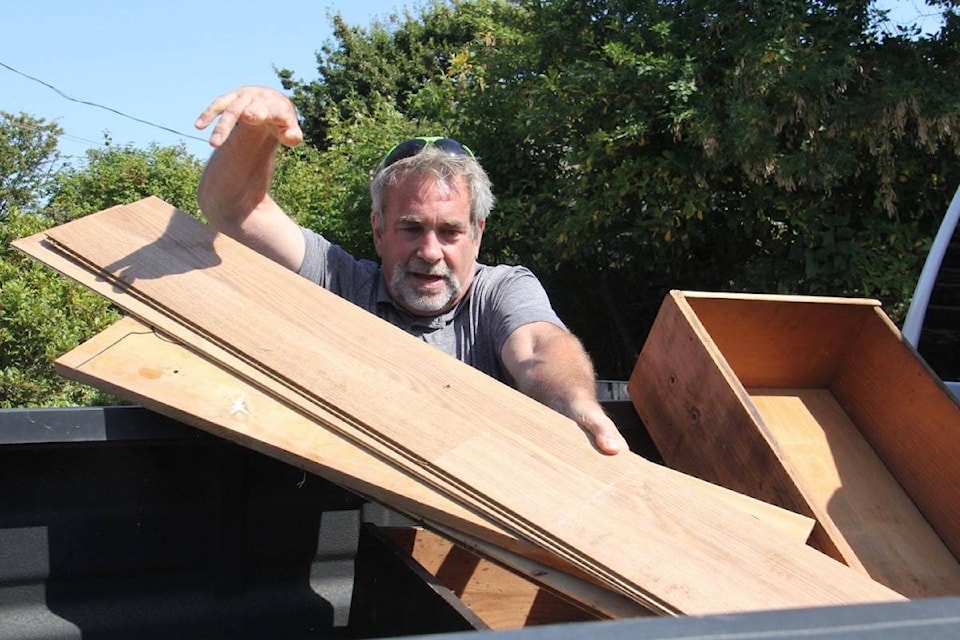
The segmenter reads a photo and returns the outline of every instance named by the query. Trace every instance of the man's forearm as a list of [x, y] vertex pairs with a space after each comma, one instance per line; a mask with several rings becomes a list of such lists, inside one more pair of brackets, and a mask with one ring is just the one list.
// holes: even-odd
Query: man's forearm
[[278, 91], [266, 87], [250, 86], [241, 88], [218, 97], [199, 116], [194, 125], [202, 130], [217, 121], [209, 141], [216, 149], [205, 168], [198, 191], [198, 199], [202, 212], [215, 228], [293, 270], [299, 269], [304, 255], [304, 240], [300, 229], [271, 198], [269, 192], [278, 144], [294, 147], [303, 140], [295, 107], [289, 99]]
[[579, 342], [572, 334], [559, 331], [537, 341], [532, 356], [521, 365], [518, 386], [522, 392], [566, 415], [576, 418], [572, 413], [577, 406], [585, 402], [596, 402], [595, 375], [589, 358]]
[[559, 327], [548, 323], [534, 323], [518, 328], [508, 339], [503, 352], [504, 363], [516, 382], [520, 391], [574, 420], [592, 435], [598, 448], [605, 453], [614, 454], [627, 448], [627, 444], [614, 423], [605, 413], [596, 396], [595, 374], [591, 360], [577, 338]]
[[205, 167], [198, 190], [198, 199], [201, 209], [209, 222], [222, 231], [235, 236], [239, 231], [239, 226], [252, 212], [270, 202], [269, 191], [278, 143], [265, 129], [239, 124], [222, 146], [216, 149]]

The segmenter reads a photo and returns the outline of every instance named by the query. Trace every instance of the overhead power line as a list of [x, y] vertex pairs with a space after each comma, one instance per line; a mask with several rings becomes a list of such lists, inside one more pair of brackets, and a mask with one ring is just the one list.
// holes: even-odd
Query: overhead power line
[[0, 62], [1, 66], [19, 75], [44, 86], [52, 90], [67, 100], [81, 104], [102, 109], [131, 120], [187, 138], [203, 142], [207, 141], [205, 139], [197, 136], [181, 132], [176, 130], [153, 122], [129, 115], [118, 110], [101, 104], [72, 97], [53, 85], [23, 72], [7, 64]]

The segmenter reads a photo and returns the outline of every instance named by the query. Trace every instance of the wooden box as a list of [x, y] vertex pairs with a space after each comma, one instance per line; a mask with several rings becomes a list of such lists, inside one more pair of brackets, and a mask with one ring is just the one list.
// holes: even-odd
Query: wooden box
[[909, 597], [960, 594], [960, 406], [874, 300], [672, 291], [666, 296], [629, 381], [628, 392], [666, 465], [816, 519], [810, 544]]

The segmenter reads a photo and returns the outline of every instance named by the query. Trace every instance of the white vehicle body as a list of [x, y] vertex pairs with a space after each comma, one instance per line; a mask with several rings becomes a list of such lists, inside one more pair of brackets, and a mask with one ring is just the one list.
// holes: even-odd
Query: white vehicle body
[[955, 396], [960, 399], [960, 228], [957, 223], [960, 218], [960, 188], [958, 188], [948, 208], [924, 265], [902, 328], [903, 337], [915, 347]]

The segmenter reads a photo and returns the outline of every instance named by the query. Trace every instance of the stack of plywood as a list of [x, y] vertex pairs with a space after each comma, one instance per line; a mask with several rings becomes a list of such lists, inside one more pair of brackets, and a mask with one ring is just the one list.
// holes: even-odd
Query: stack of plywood
[[804, 522], [780, 509], [627, 453], [611, 457], [600, 454], [575, 423], [310, 283], [154, 198], [85, 217], [17, 242], [15, 246], [112, 300], [131, 316], [58, 362], [63, 373], [97, 384], [177, 418], [325, 476], [371, 498], [430, 523], [459, 540], [473, 541], [522, 571], [554, 575], [556, 584], [609, 615], [696, 614], [899, 600], [904, 596], [804, 543]]
[[632, 400], [667, 465], [817, 520], [810, 544], [908, 597], [957, 595], [960, 585], [960, 406], [873, 300], [672, 291], [666, 296], [627, 386]]

